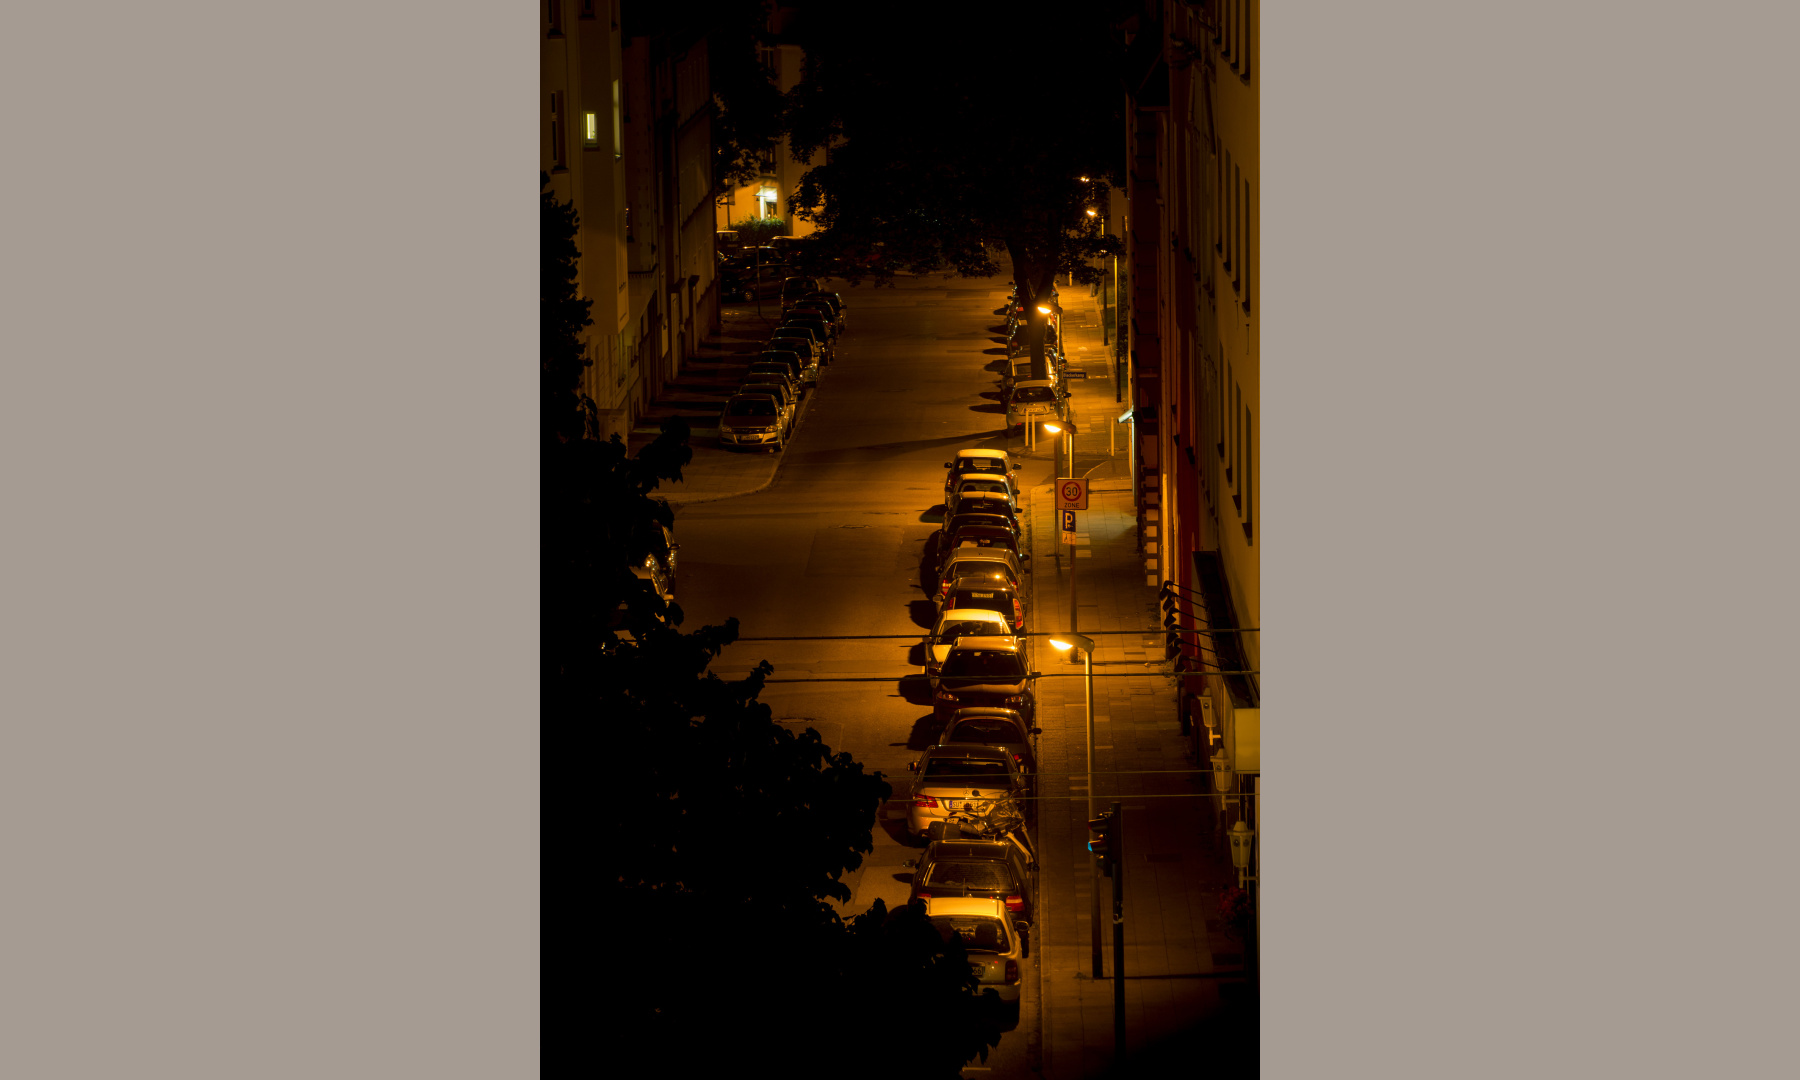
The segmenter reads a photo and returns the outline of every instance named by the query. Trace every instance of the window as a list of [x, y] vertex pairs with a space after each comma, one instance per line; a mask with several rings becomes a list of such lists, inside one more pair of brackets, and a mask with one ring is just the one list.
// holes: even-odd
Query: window
[[579, 11], [579, 18], [584, 19], [594, 19], [596, 16], [596, 7], [595, 0], [581, 0]]
[[547, 0], [548, 32], [548, 38], [559, 38], [563, 36], [562, 29], [562, 12], [563, 0]]
[[1251, 10], [1252, 0], [1243, 0], [1244, 6], [1241, 31], [1242, 48], [1240, 77], [1248, 82], [1251, 75], [1251, 68], [1255, 47], [1253, 33], [1255, 17]]
[[1249, 182], [1245, 179], [1242, 183], [1243, 226], [1244, 236], [1242, 267], [1243, 295], [1242, 306], [1245, 312], [1250, 311], [1251, 295], [1251, 204], [1252, 195]]
[[583, 136], [583, 149], [594, 149], [598, 147], [598, 126], [597, 113], [587, 111], [584, 115]]
[[613, 150], [616, 161], [622, 158], [623, 90], [621, 80], [615, 78], [612, 83], [612, 108]]
[[1253, 542], [1253, 507], [1252, 462], [1254, 454], [1254, 443], [1252, 435], [1252, 415], [1246, 406], [1244, 418], [1245, 443], [1244, 490], [1244, 515], [1243, 528], [1247, 544]]
[[551, 172], [566, 171], [565, 140], [563, 111], [563, 94], [553, 91], [550, 95], [549, 108]]

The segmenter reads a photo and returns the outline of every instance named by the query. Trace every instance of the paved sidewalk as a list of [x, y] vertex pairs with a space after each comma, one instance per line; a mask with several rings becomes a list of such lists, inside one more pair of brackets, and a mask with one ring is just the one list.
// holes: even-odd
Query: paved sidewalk
[[[761, 351], [777, 321], [778, 307], [765, 300], [761, 317], [754, 306], [727, 304], [723, 312], [721, 333], [705, 337], [694, 356], [688, 358], [681, 374], [669, 382], [635, 424], [627, 446], [633, 455], [659, 435], [661, 421], [672, 416], [684, 416], [690, 423], [693, 457], [680, 482], [663, 484], [655, 494], [675, 505], [705, 502], [757, 492], [771, 485], [786, 451], [774, 453], [723, 448], [718, 444], [718, 421], [726, 400], [742, 382], [751, 356]], [[802, 423], [811, 406], [816, 388], [807, 388], [801, 396], [800, 417]], [[821, 373], [821, 381], [829, 377], [829, 365]]]
[[[1115, 400], [1110, 348], [1102, 344], [1098, 307], [1080, 294], [1065, 305], [1063, 340], [1072, 364], [1090, 377], [1071, 381], [1076, 471], [1091, 479], [1090, 509], [1079, 513], [1075, 570], [1078, 631], [1144, 631], [1095, 637], [1093, 808], [1102, 813], [1115, 799], [1123, 803], [1126, 1067], [1115, 1069], [1110, 878], [1100, 878], [1104, 979], [1092, 978], [1091, 919], [1093, 884], [1088, 853], [1087, 741], [1084, 669], [1034, 638], [1035, 667], [1047, 675], [1038, 684], [1042, 805], [1039, 828], [1041, 917], [1033, 947], [1040, 950], [1044, 1074], [1056, 1080], [1117, 1075], [1156, 1076], [1164, 1067], [1221, 1076], [1255, 1075], [1257, 1029], [1239, 946], [1217, 928], [1218, 895], [1234, 878], [1208, 790], [1177, 719], [1175, 680], [1166, 672], [1157, 595], [1146, 579], [1137, 541], [1128, 453], [1121, 430], [1115, 456], [1107, 453], [1106, 428], [1127, 406]], [[1060, 545], [1053, 486], [1033, 488], [1029, 501], [1034, 598], [1031, 630], [1045, 632], [1069, 628], [1069, 561]], [[1019, 438], [1016, 451], [1036, 460], [1055, 461], [1059, 445], [1047, 439], [1027, 454]]]

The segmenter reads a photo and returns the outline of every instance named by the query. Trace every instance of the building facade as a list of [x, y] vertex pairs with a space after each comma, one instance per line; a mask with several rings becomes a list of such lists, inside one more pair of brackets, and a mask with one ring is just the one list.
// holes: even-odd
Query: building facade
[[712, 224], [711, 97], [705, 40], [636, 29], [632, 16], [652, 0], [545, 0], [540, 4], [542, 121], [541, 162], [556, 198], [573, 202], [579, 217], [579, 293], [592, 302], [592, 324], [583, 334], [590, 361], [582, 386], [600, 411], [600, 438], [625, 437], [663, 384], [677, 374], [704, 334], [717, 329], [719, 317]]
[[1213, 764], [1220, 785], [1243, 795], [1243, 813], [1252, 805], [1261, 758], [1250, 736], [1260, 739], [1260, 645], [1260, 629], [1260, 375], [1258, 0], [1147, 0], [1131, 32], [1161, 39], [1137, 54], [1146, 58], [1128, 107], [1126, 263], [1131, 275], [1125, 298], [1140, 531], [1149, 581], [1174, 583], [1181, 636], [1180, 654], [1192, 713], [1204, 712], [1217, 728]]

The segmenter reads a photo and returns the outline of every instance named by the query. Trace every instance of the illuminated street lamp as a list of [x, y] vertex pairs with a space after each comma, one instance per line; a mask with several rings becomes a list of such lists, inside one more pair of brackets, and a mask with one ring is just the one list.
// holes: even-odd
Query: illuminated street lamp
[[[1073, 632], [1051, 636], [1048, 643], [1060, 652], [1078, 651], [1083, 658], [1085, 670], [1087, 724], [1087, 807], [1089, 821], [1095, 817], [1095, 808], [1093, 786], [1093, 758], [1095, 734], [1092, 655], [1097, 645], [1092, 638]], [[1091, 956], [1093, 977], [1097, 979], [1102, 977], [1102, 954], [1099, 876], [1098, 861], [1090, 853], [1090, 867], [1092, 878]]]

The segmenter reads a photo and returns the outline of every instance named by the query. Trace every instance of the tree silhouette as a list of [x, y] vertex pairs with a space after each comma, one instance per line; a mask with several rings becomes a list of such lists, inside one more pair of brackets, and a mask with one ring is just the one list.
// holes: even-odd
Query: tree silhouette
[[852, 898], [842, 879], [872, 848], [877, 812], [892, 788], [810, 730], [796, 734], [776, 722], [758, 696], [772, 667], [761, 662], [738, 679], [721, 679], [710, 667], [738, 634], [737, 620], [684, 632], [679, 604], [666, 603], [631, 571], [647, 557], [666, 554], [661, 526], [673, 523], [671, 508], [653, 495], [662, 481], [678, 479], [691, 458], [686, 423], [674, 421], [634, 457], [620, 440], [596, 441], [579, 380], [588, 303], [576, 294], [576, 212], [545, 193], [542, 221], [542, 721], [550, 751], [546, 806], [583, 840], [552, 854], [591, 903], [576, 908], [589, 919], [553, 936], [553, 950], [583, 938], [595, 946], [567, 953], [605, 963], [605, 1061], [687, 1076], [741, 1070], [750, 1059], [776, 1062], [783, 1075], [823, 1075], [867, 1056], [870, 1028], [896, 992], [935, 1021], [903, 1051], [862, 1072], [880, 1076], [951, 1077], [1000, 1037], [998, 1003], [979, 996], [960, 942], [944, 943], [914, 907], [890, 915], [881, 905], [847, 923], [832, 905]]
[[857, 282], [867, 275], [884, 284], [898, 271], [988, 276], [998, 272], [991, 245], [1004, 246], [1029, 315], [1027, 335], [1034, 376], [1045, 377], [1044, 318], [1036, 310], [1060, 274], [1090, 285], [1102, 276], [1094, 261], [1123, 250], [1117, 239], [1102, 236], [1086, 209], [1103, 205], [1110, 186], [1123, 180], [1125, 90], [1119, 75], [1123, 53], [1106, 4], [1061, 2], [1027, 7], [979, 3], [959, 6], [952, 32], [933, 36], [927, 49], [912, 35], [892, 32], [892, 12], [866, 6], [805, 3], [793, 31], [806, 56], [803, 79], [788, 97], [788, 121], [795, 155], [811, 165], [790, 201], [794, 213], [817, 224], [816, 253], [836, 259], [841, 274]]

